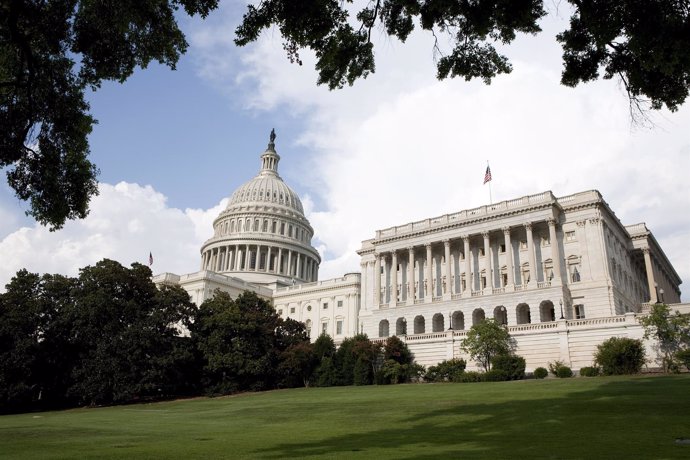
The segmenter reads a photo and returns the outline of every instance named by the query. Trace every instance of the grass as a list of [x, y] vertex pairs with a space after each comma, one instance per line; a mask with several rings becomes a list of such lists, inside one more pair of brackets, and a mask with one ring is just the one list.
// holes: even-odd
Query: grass
[[211, 399], [203, 398], [151, 404], [0, 416], [0, 457], [17, 459], [26, 458], [330, 458], [422, 459], [457, 458], [690, 458], [690, 446], [676, 443], [675, 438], [690, 438], [690, 375], [677, 376], [556, 379], [474, 384], [441, 384], [295, 389]]

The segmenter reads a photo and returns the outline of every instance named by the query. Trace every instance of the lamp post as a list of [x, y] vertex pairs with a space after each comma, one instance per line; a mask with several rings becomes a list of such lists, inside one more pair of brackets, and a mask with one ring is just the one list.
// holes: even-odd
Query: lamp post
[[449, 326], [448, 330], [453, 330], [452, 318], [452, 314], [453, 313], [449, 312]]
[[563, 303], [562, 299], [560, 300], [559, 301], [560, 308], [561, 314], [560, 320], [566, 319], [564, 317], [563, 307]]
[[402, 318], [402, 322], [403, 328], [402, 335], [405, 336], [407, 335], [406, 326], [406, 318], [404, 317]]
[[659, 291], [658, 285], [655, 281], [654, 285], [655, 291], [655, 298], [656, 302], [654, 303], [659, 303], [660, 300]]
[[662, 305], [664, 302], [664, 292], [663, 288], [660, 288], [659, 290], [660, 298]]
[[505, 305], [500, 307], [501, 317], [501, 321], [503, 325], [507, 325], [507, 317]]

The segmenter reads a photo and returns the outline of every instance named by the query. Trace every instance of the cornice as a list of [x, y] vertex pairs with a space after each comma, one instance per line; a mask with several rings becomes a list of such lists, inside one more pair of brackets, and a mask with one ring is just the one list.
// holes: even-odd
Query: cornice
[[278, 291], [274, 291], [273, 295], [273, 299], [283, 298], [293, 296], [330, 291], [338, 289], [347, 288], [354, 288], [361, 287], [361, 282], [350, 281], [345, 284], [339, 285], [316, 286], [303, 288], [299, 290], [293, 291], [284, 291], [286, 292]]

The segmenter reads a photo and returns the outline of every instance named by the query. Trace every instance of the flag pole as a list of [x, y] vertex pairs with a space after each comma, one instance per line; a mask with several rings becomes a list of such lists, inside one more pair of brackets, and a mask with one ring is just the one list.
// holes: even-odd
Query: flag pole
[[[493, 204], [492, 197], [491, 181], [491, 177], [488, 182], [489, 184], [490, 200], [490, 204]], [[490, 172], [489, 162], [487, 159], [487, 170], [489, 170]]]

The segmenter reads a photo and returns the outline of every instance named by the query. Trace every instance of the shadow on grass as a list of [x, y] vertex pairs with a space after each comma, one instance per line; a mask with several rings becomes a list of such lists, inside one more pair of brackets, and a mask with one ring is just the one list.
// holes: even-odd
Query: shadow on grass
[[[315, 456], [336, 457], [360, 457], [425, 459], [471, 457], [504, 458], [673, 458], [690, 456], [690, 446], [680, 446], [673, 441], [679, 437], [690, 437], [687, 413], [690, 403], [688, 380], [671, 377], [647, 377], [622, 381], [606, 380], [594, 388], [565, 394], [557, 389], [558, 381], [543, 383], [543, 394], [530, 399], [493, 403], [449, 401], [438, 409], [398, 420], [394, 425], [384, 426], [365, 432], [337, 435], [310, 442], [285, 443], [255, 451], [256, 455], [267, 458], [302, 458]], [[457, 384], [458, 397], [467, 384]], [[365, 427], [367, 414], [363, 409], [362, 418]], [[507, 382], [488, 385], [512, 385]], [[548, 396], [551, 391], [559, 396]]]

